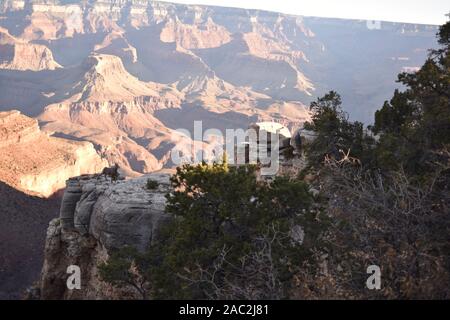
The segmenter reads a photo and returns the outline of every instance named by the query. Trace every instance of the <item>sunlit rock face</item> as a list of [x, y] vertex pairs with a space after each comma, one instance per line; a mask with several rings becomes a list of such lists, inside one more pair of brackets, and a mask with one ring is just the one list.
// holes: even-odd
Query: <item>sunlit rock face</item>
[[0, 69], [29, 71], [54, 70], [61, 67], [54, 59], [51, 50], [44, 45], [32, 43], [11, 36], [7, 30], [0, 27]]
[[10, 146], [16, 144], [29, 142], [38, 138], [41, 133], [38, 124], [36, 120], [23, 115], [17, 110], [6, 112], [0, 112], [0, 125], [1, 129], [0, 134], [0, 147], [2, 148]]
[[392, 94], [397, 85], [395, 81], [399, 72], [416, 70], [424, 61], [428, 49], [435, 46], [436, 26], [383, 22], [380, 29], [369, 28], [367, 21], [304, 17], [263, 11], [176, 4], [146, 0], [95, 0], [83, 1], [61, 0], [2, 0], [0, 4], [0, 111], [15, 109], [40, 120], [42, 131], [61, 137], [91, 142], [99, 155], [111, 164], [117, 163], [132, 176], [174, 166], [170, 156], [173, 148], [189, 149], [193, 139], [175, 133], [178, 128], [192, 131], [193, 121], [202, 120], [203, 129], [244, 129], [254, 122], [276, 121], [294, 131], [310, 119], [308, 104], [330, 90], [336, 90], [342, 95], [345, 109], [353, 119], [368, 123], [373, 120], [373, 114]]
[[20, 190], [30, 194], [46, 197], [65, 187], [65, 182], [68, 178], [82, 174], [99, 172], [108, 163], [99, 157], [92, 144], [53, 137], [40, 131], [37, 120], [25, 116], [16, 110], [9, 112], [0, 112], [0, 180]]

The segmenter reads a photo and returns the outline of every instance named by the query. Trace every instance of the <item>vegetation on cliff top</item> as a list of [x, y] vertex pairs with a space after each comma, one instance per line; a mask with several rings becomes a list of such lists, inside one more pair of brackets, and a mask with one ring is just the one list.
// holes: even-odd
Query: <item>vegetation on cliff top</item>
[[175, 191], [167, 196], [168, 202], [166, 210], [175, 217], [160, 233], [159, 238], [145, 254], [137, 255], [132, 249], [120, 250], [108, 263], [99, 267], [103, 278], [113, 283], [136, 283], [138, 278], [128, 271], [135, 267], [146, 280], [141, 283], [139, 291], [154, 298], [237, 299], [279, 299], [288, 297], [295, 276], [300, 266], [312, 258], [316, 247], [321, 245], [322, 225], [314, 222], [322, 216], [320, 212], [311, 207], [312, 197], [305, 182], [280, 177], [271, 183], [256, 181], [256, 167], [230, 167], [226, 163], [209, 165], [205, 164], [196, 166], [186, 165], [178, 169], [171, 182]]

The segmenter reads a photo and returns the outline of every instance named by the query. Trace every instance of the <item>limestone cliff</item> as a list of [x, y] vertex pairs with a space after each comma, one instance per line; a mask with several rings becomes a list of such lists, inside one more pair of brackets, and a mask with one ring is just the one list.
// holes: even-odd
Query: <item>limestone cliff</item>
[[[112, 250], [128, 245], [144, 250], [158, 235], [158, 228], [170, 217], [164, 211], [166, 202], [165, 195], [170, 189], [169, 179], [170, 175], [167, 171], [154, 173], [133, 179], [112, 182], [103, 176], [87, 175], [68, 180], [60, 211], [60, 217], [51, 222], [47, 232], [44, 262], [40, 284], [41, 299], [92, 299], [137, 298], [135, 292], [113, 288], [99, 279], [97, 267], [100, 263], [105, 261]], [[68, 276], [66, 272], [68, 265], [78, 265], [81, 270], [81, 290], [68, 290], [66, 284]], [[154, 190], [147, 190], [146, 183], [148, 178], [158, 181], [158, 188]]]
[[28, 117], [16, 111], [0, 112], [0, 180], [21, 191], [43, 197], [48, 197], [65, 186], [65, 182], [68, 178], [87, 173], [93, 173], [101, 171], [103, 167], [107, 166], [107, 162], [99, 157], [92, 144], [87, 142], [74, 141], [50, 136], [40, 131], [37, 120]]

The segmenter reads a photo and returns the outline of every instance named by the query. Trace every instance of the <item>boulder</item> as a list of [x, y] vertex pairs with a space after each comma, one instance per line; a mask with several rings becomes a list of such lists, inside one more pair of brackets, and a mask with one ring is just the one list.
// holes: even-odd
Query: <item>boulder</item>
[[[144, 251], [155, 237], [160, 224], [168, 219], [168, 215], [164, 212], [166, 200], [165, 195], [170, 188], [169, 173], [153, 173], [134, 179], [113, 181], [102, 175], [83, 176], [70, 179], [67, 183], [67, 187], [62, 202], [60, 216], [64, 230], [74, 230], [83, 235], [91, 235], [101, 243], [107, 250], [127, 246], [132, 246]], [[146, 185], [148, 178], [158, 182], [158, 188], [153, 190], [147, 190]]]

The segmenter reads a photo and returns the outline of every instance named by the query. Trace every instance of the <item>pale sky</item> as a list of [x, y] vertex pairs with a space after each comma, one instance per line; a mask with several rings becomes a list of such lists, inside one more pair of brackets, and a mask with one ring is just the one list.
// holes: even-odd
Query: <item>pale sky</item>
[[450, 0], [173, 0], [168, 2], [191, 4], [200, 4], [253, 9], [260, 9], [298, 15], [311, 16], [374, 20], [417, 23], [432, 24], [443, 24], [450, 18], [444, 15], [450, 13]]

